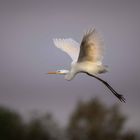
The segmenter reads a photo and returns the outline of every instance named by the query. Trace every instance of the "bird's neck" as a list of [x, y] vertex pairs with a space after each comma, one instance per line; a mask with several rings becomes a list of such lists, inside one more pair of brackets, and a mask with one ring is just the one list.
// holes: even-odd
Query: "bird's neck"
[[63, 74], [65, 75], [69, 73], [69, 70], [63, 70]]

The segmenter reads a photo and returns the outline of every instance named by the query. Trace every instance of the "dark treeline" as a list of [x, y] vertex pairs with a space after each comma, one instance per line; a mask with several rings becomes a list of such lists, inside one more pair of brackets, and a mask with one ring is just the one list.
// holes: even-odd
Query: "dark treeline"
[[0, 107], [0, 140], [94, 140], [104, 140], [102, 139], [109, 140], [139, 140], [138, 135], [137, 133], [132, 131], [133, 130], [125, 131], [124, 132], [124, 127], [127, 119], [125, 115], [121, 113], [120, 108], [118, 105], [113, 105], [110, 107], [107, 106], [97, 99], [91, 99], [90, 101], [84, 102], [80, 101], [71, 115], [69, 120], [68, 125], [65, 129], [60, 127], [56, 121], [53, 118], [51, 114], [47, 113], [45, 115], [33, 116], [28, 122], [24, 122], [22, 118], [18, 113], [14, 111], [4, 107]]

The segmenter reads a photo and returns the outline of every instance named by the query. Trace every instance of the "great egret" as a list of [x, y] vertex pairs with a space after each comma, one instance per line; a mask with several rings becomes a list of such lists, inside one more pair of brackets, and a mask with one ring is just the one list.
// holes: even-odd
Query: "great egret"
[[105, 86], [107, 86], [114, 95], [121, 101], [125, 102], [125, 97], [124, 99], [123, 95], [119, 94], [105, 81], [98, 77], [97, 78], [97, 74], [99, 74], [104, 73], [108, 71], [108, 67], [102, 64], [102, 60], [103, 56], [102, 54], [103, 50], [103, 42], [101, 38], [95, 29], [90, 29], [90, 30], [84, 34], [81, 44], [78, 43], [72, 39], [71, 38], [67, 39], [53, 39], [53, 41], [56, 47], [60, 49], [69, 55], [72, 59], [71, 67], [70, 71], [68, 70], [58, 70], [54, 72], [48, 72], [48, 74], [61, 74], [65, 75], [65, 79], [68, 80], [72, 80], [77, 73], [85, 73], [97, 79], [102, 82]]

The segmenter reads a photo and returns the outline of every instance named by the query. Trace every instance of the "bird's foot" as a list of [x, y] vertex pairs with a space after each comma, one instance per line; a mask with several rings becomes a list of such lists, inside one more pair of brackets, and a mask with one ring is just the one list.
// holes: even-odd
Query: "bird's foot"
[[126, 100], [123, 95], [119, 94], [116, 94], [116, 96], [121, 102], [125, 102]]

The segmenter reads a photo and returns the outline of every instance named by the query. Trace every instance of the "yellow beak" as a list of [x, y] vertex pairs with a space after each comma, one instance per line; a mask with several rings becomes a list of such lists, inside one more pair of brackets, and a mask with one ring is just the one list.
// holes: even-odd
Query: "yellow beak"
[[63, 73], [57, 72], [49, 72], [46, 74], [61, 74]]

